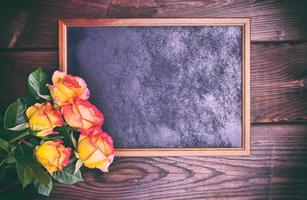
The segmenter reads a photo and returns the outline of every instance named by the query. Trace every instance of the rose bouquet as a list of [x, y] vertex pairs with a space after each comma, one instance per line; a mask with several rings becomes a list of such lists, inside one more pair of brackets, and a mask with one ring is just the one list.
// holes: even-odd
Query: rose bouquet
[[112, 139], [106, 132], [101, 129], [104, 121], [104, 117], [101, 111], [94, 105], [89, 102], [90, 93], [84, 80], [80, 77], [69, 75], [63, 72], [55, 71], [50, 81], [47, 74], [40, 69], [38, 69], [29, 75], [27, 82], [29, 96], [19, 98], [8, 107], [1, 122], [0, 137], [0, 182], [4, 177], [7, 169], [12, 168], [16, 170], [18, 178], [23, 188], [32, 183], [38, 192], [43, 195], [49, 196], [54, 180], [61, 183], [72, 184], [83, 180], [80, 169], [83, 165], [89, 168], [97, 168], [106, 173], [109, 166], [112, 162], [114, 157], [114, 151]]

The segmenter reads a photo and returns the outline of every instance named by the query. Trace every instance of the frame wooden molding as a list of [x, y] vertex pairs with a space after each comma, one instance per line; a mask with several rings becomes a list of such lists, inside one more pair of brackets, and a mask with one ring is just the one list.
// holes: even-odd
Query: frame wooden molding
[[59, 67], [61, 71], [67, 72], [67, 29], [70, 27], [93, 27], [116, 26], [241, 26], [242, 28], [242, 147], [238, 148], [140, 148], [124, 148], [116, 149], [116, 156], [222, 156], [220, 155], [227, 156], [250, 155], [251, 138], [250, 135], [250, 115], [251, 110], [250, 105], [250, 42], [251, 38], [250, 23], [250, 18], [180, 18], [148, 19], [144, 18], [132, 19], [111, 19], [79, 18], [77, 19], [60, 19], [58, 22], [59, 40]]

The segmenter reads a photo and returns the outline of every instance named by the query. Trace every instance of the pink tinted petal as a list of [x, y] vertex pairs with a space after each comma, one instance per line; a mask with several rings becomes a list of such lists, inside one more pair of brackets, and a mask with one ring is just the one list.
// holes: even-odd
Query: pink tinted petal
[[87, 88], [87, 84], [86, 83], [82, 78], [75, 76], [74, 78], [76, 79], [79, 85], [83, 88]]
[[100, 135], [97, 136], [103, 141], [104, 141], [105, 144], [103, 146], [99, 146], [100, 149], [103, 149], [104, 154], [107, 156], [115, 155], [114, 154], [114, 152], [113, 141], [111, 137], [112, 136], [109, 136], [106, 132], [102, 131]]
[[[91, 113], [93, 120], [90, 121], [94, 124], [93, 125], [97, 126], [101, 126], [104, 122], [104, 117], [102, 113], [96, 106], [92, 104], [88, 101], [82, 100], [78, 100], [78, 105], [82, 105], [77, 107], [81, 108], [83, 108], [81, 107], [88, 109]], [[83, 115], [82, 111], [80, 111], [82, 116], [83, 116]]]
[[102, 162], [99, 166], [95, 167], [99, 169], [103, 172], [108, 172], [108, 169], [110, 165], [113, 161], [114, 157], [113, 153], [112, 155], [111, 155], [106, 158], [105, 158], [104, 162]]
[[64, 148], [66, 149], [62, 152], [65, 156], [63, 161], [62, 164], [63, 167], [67, 166], [69, 163], [69, 161], [71, 156], [72, 150], [70, 147], [66, 147], [68, 148]]
[[53, 84], [57, 83], [58, 81], [66, 76], [66, 73], [65, 72], [61, 72], [57, 70], [57, 71], [54, 72], [52, 76], [52, 80]]
[[60, 126], [64, 125], [64, 122], [61, 111], [59, 109], [55, 109], [51, 112], [47, 113], [47, 115], [50, 121], [50, 122], [54, 123], [52, 124], [55, 128], [56, 126]]
[[82, 93], [80, 97], [80, 99], [87, 100], [89, 98], [90, 94], [89, 90], [88, 90], [86, 82], [81, 78], [76, 76], [75, 77], [75, 78], [82, 89]]
[[102, 136], [106, 142], [109, 146], [113, 146], [113, 139], [112, 138], [107, 132], [103, 131], [102, 132]]
[[86, 89], [80, 97], [80, 99], [85, 100], [87, 100], [90, 96], [90, 92], [88, 88], [86, 88]]
[[82, 120], [80, 115], [78, 111], [76, 106], [74, 105], [65, 105], [67, 106], [62, 106], [61, 110], [63, 114], [64, 118], [68, 125], [69, 125], [74, 128], [82, 128], [83, 126]]
[[80, 132], [81, 135], [90, 136], [94, 136], [100, 134], [102, 131], [100, 126], [95, 126], [97, 127], [93, 127], [89, 129], [81, 129]]

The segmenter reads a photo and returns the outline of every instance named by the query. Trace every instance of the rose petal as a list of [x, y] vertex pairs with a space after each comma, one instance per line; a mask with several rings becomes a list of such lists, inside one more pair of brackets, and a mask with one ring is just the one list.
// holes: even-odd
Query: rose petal
[[72, 104], [70, 105], [62, 106], [61, 111], [63, 114], [64, 118], [68, 125], [69, 125], [74, 128], [82, 128], [83, 126], [83, 125], [82, 121], [81, 116], [76, 105]]
[[70, 156], [72, 151], [71, 148], [67, 148], [63, 145], [63, 141], [61, 140], [57, 140], [53, 141], [47, 141], [43, 143], [36, 149], [35, 154], [36, 158], [40, 164], [44, 166], [50, 174], [52, 176], [55, 171], [59, 171], [69, 163]]
[[53, 84], [57, 83], [59, 80], [63, 79], [66, 75], [66, 73], [65, 72], [61, 72], [57, 70], [57, 71], [54, 72], [52, 76], [52, 80]]

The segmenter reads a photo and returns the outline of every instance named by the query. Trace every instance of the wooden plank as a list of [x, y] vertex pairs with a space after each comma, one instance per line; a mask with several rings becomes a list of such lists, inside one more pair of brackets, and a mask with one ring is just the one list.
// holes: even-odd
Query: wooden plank
[[283, 121], [287, 122], [292, 121], [301, 121], [307, 119], [307, 103], [306, 99], [307, 95], [307, 83], [306, 79], [307, 75], [307, 43], [288, 43], [284, 44], [275, 43], [263, 44], [252, 45], [251, 68], [251, 93], [252, 115], [252, 122], [279, 122]]
[[[307, 69], [307, 43], [286, 43], [282, 44], [276, 43], [272, 43], [266, 44], [258, 43], [252, 45], [251, 84], [251, 100], [252, 110], [251, 114], [252, 122], [279, 122], [303, 121], [307, 119], [307, 103], [306, 99], [307, 95], [306, 85]], [[27, 75], [38, 66], [40, 66], [50, 72], [57, 69], [58, 58], [56, 49], [47, 51], [4, 51], [0, 52], [0, 74], [2, 74], [0, 81], [0, 86], [1, 96], [0, 103], [1, 111], [12, 101], [18, 96], [26, 94], [26, 86], [24, 85]]]
[[[88, 170], [84, 170], [85, 182], [80, 183], [73, 186], [58, 184], [55, 185], [55, 189], [49, 199], [94, 199], [197, 199], [281, 199], [303, 199], [307, 194], [307, 148], [306, 144], [307, 138], [307, 125], [254, 125], [252, 128], [252, 147], [251, 156], [221, 157], [160, 157], [144, 158], [140, 157], [130, 158], [116, 158], [110, 169], [109, 173], [103, 174], [98, 171]], [[21, 195], [27, 199], [46, 199], [42, 197], [34, 195], [32, 190], [28, 189]], [[16, 193], [15, 189], [6, 194]]]
[[8, 105], [17, 98], [26, 95], [27, 91], [26, 81], [29, 74], [30, 73], [37, 68], [40, 67], [51, 75], [52, 71], [56, 70], [58, 61], [57, 58], [57, 51], [22, 51], [20, 52], [0, 52], [0, 72], [1, 76], [0, 81], [0, 92], [1, 96], [0, 105], [0, 113], [2, 114], [5, 110]]
[[295, 0], [280, 1], [276, 0], [264, 1], [226, 1], [222, 0], [212, 1], [194, 1], [172, 0], [153, 1], [153, 0], [144, 1], [134, 0], [99, 0], [90, 2], [85, 0], [73, 1], [63, 1], [55, 0], [43, 1], [35, 0], [30, 3], [24, 0], [17, 3], [9, 0], [3, 0], [0, 4], [0, 33], [1, 37], [0, 44], [0, 48], [53, 48], [57, 47], [57, 19], [62, 18], [146, 18], [155, 18], [184, 17], [188, 18], [207, 17], [251, 17], [252, 41], [277, 41], [302, 40], [306, 41], [307, 37], [307, 23], [304, 21], [307, 16], [307, 1]]

